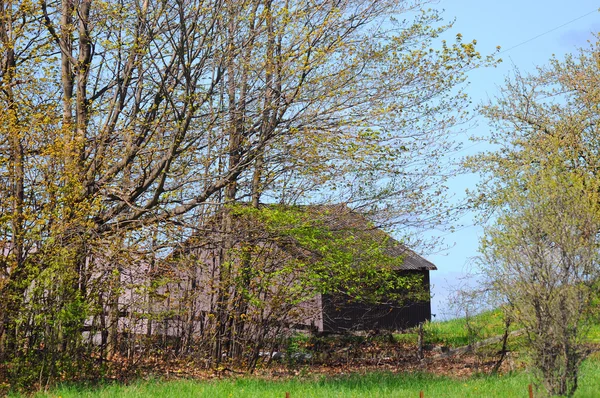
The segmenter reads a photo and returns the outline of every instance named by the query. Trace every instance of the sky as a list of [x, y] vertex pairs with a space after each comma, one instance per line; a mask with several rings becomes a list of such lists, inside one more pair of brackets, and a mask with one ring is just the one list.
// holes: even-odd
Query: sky
[[[468, 92], [474, 104], [478, 104], [499, 94], [506, 76], [516, 67], [522, 72], [534, 72], [536, 66], [546, 65], [553, 55], [561, 59], [565, 54], [576, 52], [578, 48], [586, 47], [588, 40], [595, 41], [592, 32], [600, 32], [600, 0], [513, 0], [493, 1], [471, 0], [440, 0], [430, 6], [443, 11], [444, 20], [456, 19], [452, 34], [462, 33], [464, 43], [476, 39], [478, 51], [483, 55], [493, 53], [497, 46], [501, 46], [500, 57], [503, 61], [498, 67], [475, 70], [470, 74]], [[438, 270], [431, 273], [432, 287], [432, 312], [435, 320], [457, 316], [448, 299], [457, 287], [464, 283], [473, 260], [478, 254], [478, 244], [483, 227], [474, 225], [473, 214], [465, 214], [459, 222], [460, 226], [455, 233], [437, 232], [450, 247], [442, 253], [424, 256], [437, 265]], [[459, 137], [465, 149], [454, 156], [457, 161], [460, 156], [473, 154], [485, 149], [485, 143], [475, 144], [468, 139], [467, 135], [478, 137], [487, 135], [490, 129], [484, 119], [479, 118], [475, 127]], [[470, 174], [456, 177], [448, 183], [456, 201], [464, 197], [465, 189], [474, 189], [478, 181], [478, 175]]]

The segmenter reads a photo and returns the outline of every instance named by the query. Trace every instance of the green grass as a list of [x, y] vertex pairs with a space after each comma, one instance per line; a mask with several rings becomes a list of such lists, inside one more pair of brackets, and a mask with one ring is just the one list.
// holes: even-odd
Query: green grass
[[[453, 347], [463, 346], [471, 343], [474, 337], [478, 340], [500, 335], [504, 332], [504, 325], [501, 312], [497, 310], [493, 311], [487, 311], [471, 318], [470, 322], [471, 328], [467, 327], [467, 322], [464, 318], [442, 321], [427, 322], [424, 326], [424, 330], [425, 334], [424, 339], [425, 344], [443, 345]], [[411, 331], [410, 333], [398, 334], [394, 336], [398, 342], [416, 343], [417, 339], [417, 335], [416, 331]], [[515, 330], [515, 326], [510, 329]]]
[[[468, 345], [474, 337], [467, 326], [467, 321], [463, 318], [451, 320], [428, 322], [424, 325], [424, 330], [425, 334], [424, 339], [426, 344], [437, 344], [453, 347]], [[504, 324], [501, 310], [485, 311], [471, 318], [470, 322], [472, 330], [475, 331], [475, 341], [504, 334]], [[592, 343], [600, 343], [600, 322], [596, 322], [590, 326], [587, 332], [587, 340]], [[411, 333], [403, 334], [396, 334], [395, 337], [399, 342], [416, 343], [417, 339], [417, 333], [411, 330]], [[512, 324], [510, 330], [512, 331], [520, 329], [520, 325]], [[515, 339], [513, 336], [512, 342], [518, 344], [519, 338]]]
[[[425, 325], [425, 331], [430, 343], [439, 343], [451, 346], [462, 346], [471, 343], [474, 336], [478, 339], [484, 339], [500, 335], [504, 332], [504, 323], [501, 311], [496, 310], [494, 311], [487, 311], [471, 318], [469, 322], [471, 330], [467, 325], [467, 321], [463, 318], [439, 322], [430, 322]], [[514, 325], [510, 330], [515, 330]]]
[[[177, 381], [142, 381], [129, 385], [111, 384], [98, 387], [63, 386], [44, 394], [40, 393], [37, 397], [125, 397], [129, 398], [140, 397], [205, 397], [209, 398], [232, 397], [240, 398], [251, 397], [285, 397], [285, 392], [290, 392], [291, 398], [312, 397], [326, 398], [407, 397], [418, 397], [420, 391], [424, 391], [426, 397], [504, 397], [527, 397], [527, 388], [532, 376], [525, 372], [521, 372], [502, 376], [489, 377], [477, 377], [465, 380], [421, 374], [401, 374], [377, 373], [311, 380], [267, 381], [254, 378], [241, 378], [236, 380], [204, 381], [181, 380]], [[600, 390], [600, 359], [586, 361], [582, 366], [580, 387], [575, 397], [597, 397]]]

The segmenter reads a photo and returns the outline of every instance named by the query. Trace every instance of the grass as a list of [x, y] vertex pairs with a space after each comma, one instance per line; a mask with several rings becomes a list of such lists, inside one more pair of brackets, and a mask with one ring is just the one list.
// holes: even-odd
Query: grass
[[[424, 343], [428, 344], [443, 345], [451, 347], [457, 347], [466, 345], [472, 342], [474, 336], [478, 340], [500, 335], [504, 332], [504, 325], [501, 312], [498, 310], [493, 311], [487, 311], [471, 318], [469, 321], [471, 328], [467, 327], [467, 322], [464, 318], [441, 321], [427, 322], [424, 326]], [[398, 334], [394, 336], [397, 341], [416, 344], [417, 338], [417, 332], [413, 330], [408, 333]], [[515, 326], [510, 329], [515, 330]]]
[[[444, 321], [427, 322], [424, 326], [424, 330], [425, 334], [424, 339], [425, 344], [438, 344], [453, 347], [465, 346], [472, 342], [473, 336], [467, 326], [467, 322], [465, 318], [461, 318]], [[476, 336], [475, 340], [479, 340], [501, 335], [504, 333], [504, 325], [502, 315], [500, 310], [493, 310], [484, 312], [475, 316], [470, 319], [471, 329], [475, 331]], [[589, 326], [587, 333], [587, 340], [591, 343], [600, 343], [600, 322], [596, 322]], [[417, 341], [417, 333], [411, 330], [411, 333], [403, 334], [396, 334], [395, 338], [399, 341], [414, 343]], [[510, 331], [518, 330], [520, 325], [511, 325]], [[511, 339], [514, 343], [515, 339]]]
[[[425, 397], [504, 397], [520, 397], [527, 396], [527, 388], [532, 379], [528, 373], [521, 372], [502, 376], [475, 377], [465, 380], [434, 376], [426, 374], [403, 374], [375, 373], [309, 380], [266, 381], [254, 378], [242, 378], [234, 380], [206, 381], [181, 380], [175, 381], [166, 381], [154, 380], [137, 382], [130, 385], [112, 384], [102, 385], [98, 387], [87, 387], [79, 385], [63, 386], [53, 390], [49, 393], [40, 393], [35, 397], [95, 397], [121, 397], [125, 398], [144, 397], [205, 397], [209, 398], [232, 397], [240, 398], [253, 397], [285, 397], [285, 392], [290, 392], [291, 398], [312, 397], [329, 398], [406, 397], [418, 397], [420, 391], [424, 391]], [[581, 383], [575, 397], [597, 397], [600, 390], [600, 360], [596, 358], [584, 362], [581, 371]]]

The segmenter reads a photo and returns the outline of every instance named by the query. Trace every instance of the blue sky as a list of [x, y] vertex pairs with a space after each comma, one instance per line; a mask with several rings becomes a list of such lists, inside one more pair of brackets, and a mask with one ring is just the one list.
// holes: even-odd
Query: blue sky
[[[595, 40], [591, 32], [600, 32], [600, 1], [582, 0], [513, 0], [493, 1], [471, 0], [440, 0], [431, 6], [443, 10], [446, 21], [456, 18], [453, 34], [462, 33], [465, 42], [476, 39], [478, 49], [483, 55], [492, 53], [497, 46], [501, 46], [504, 52], [499, 55], [504, 61], [498, 67], [476, 70], [470, 76], [469, 92], [475, 105], [497, 95], [507, 75], [516, 67], [523, 72], [533, 72], [536, 66], [546, 64], [553, 55], [561, 57], [587, 45], [588, 40]], [[442, 254], [425, 256], [437, 265], [439, 270], [432, 272], [433, 295], [431, 311], [439, 317], [453, 316], [448, 306], [448, 295], [456, 287], [469, 268], [470, 260], [477, 255], [478, 240], [482, 233], [482, 228], [473, 225], [472, 214], [467, 214], [460, 221], [463, 227], [451, 234], [443, 233], [446, 244], [453, 246]], [[478, 180], [477, 175], [462, 175], [450, 181], [450, 187], [456, 198], [464, 197], [465, 188], [474, 188]], [[460, 137], [467, 149], [453, 156], [457, 157], [475, 153], [484, 149], [486, 144], [473, 145], [466, 137]], [[468, 134], [475, 136], [485, 136], [490, 129], [483, 118]]]

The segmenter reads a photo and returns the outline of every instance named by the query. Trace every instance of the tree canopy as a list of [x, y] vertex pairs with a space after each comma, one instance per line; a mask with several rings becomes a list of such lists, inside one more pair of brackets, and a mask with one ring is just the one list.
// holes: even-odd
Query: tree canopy
[[[12, 368], [16, 374], [31, 365], [33, 375], [85, 371], [83, 366], [67, 366], [68, 359], [103, 357], [118, 323], [123, 271], [144, 269], [193, 234], [225, 204], [246, 201], [258, 204], [261, 200], [288, 204], [334, 201], [377, 212], [382, 224], [434, 225], [448, 213], [443, 201], [444, 182], [449, 173], [439, 159], [455, 146], [448, 133], [464, 119], [468, 100], [461, 88], [468, 71], [486, 62], [475, 49], [475, 42], [464, 42], [459, 33], [452, 44], [437, 39], [453, 25], [443, 23], [437, 11], [425, 8], [427, 1], [349, 0], [179, 0], [173, 1], [23, 0], [0, 3], [0, 102], [2, 106], [0, 129], [0, 270], [0, 358], [28, 360]], [[102, 330], [101, 348], [91, 344], [93, 332], [83, 342], [83, 329]], [[223, 229], [232, 227], [225, 219]]]

